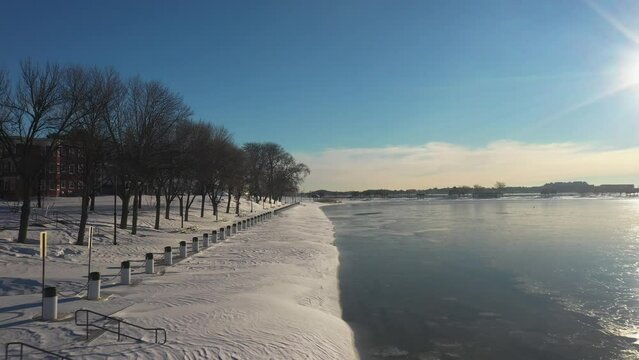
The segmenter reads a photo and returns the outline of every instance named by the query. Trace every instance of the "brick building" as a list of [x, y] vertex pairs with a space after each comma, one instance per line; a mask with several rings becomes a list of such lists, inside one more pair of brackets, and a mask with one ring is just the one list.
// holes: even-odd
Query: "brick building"
[[[35, 139], [34, 144], [36, 150], [29, 161], [35, 164], [42, 162], [42, 164], [36, 165], [44, 168], [31, 192], [34, 197], [40, 194], [47, 197], [70, 196], [80, 195], [83, 185], [81, 180], [82, 166], [82, 155], [78, 148], [72, 145], [64, 143], [60, 144], [54, 152], [48, 162], [44, 163], [45, 154], [50, 148], [52, 143], [51, 139]], [[14, 200], [19, 199], [20, 189], [22, 185], [14, 165], [5, 149], [0, 153], [0, 197], [7, 200]], [[15, 145], [18, 149], [20, 145], [17, 140]]]

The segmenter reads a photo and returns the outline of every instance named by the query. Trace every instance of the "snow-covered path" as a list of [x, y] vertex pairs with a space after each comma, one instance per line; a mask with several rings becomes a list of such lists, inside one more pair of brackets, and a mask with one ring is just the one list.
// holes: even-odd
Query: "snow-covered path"
[[68, 313], [81, 307], [114, 315], [144, 326], [166, 328], [168, 341], [163, 345], [125, 341], [117, 342], [115, 335], [106, 333], [87, 344], [83, 339], [84, 329], [75, 326], [72, 320], [49, 323], [30, 321], [28, 314], [39, 313], [39, 308], [25, 308], [20, 304], [38, 302], [37, 294], [0, 297], [2, 311], [16, 315], [0, 318], [0, 344], [17, 339], [79, 358], [168, 358], [183, 359], [208, 358], [231, 359], [357, 359], [351, 328], [341, 319], [337, 278], [338, 254], [333, 242], [332, 225], [316, 204], [302, 204], [280, 213], [271, 220], [234, 236], [166, 269], [164, 275], [138, 275], [138, 283], [132, 286], [111, 286], [103, 289], [103, 297], [109, 297], [108, 301], [92, 302], [77, 299], [61, 304], [60, 313]]

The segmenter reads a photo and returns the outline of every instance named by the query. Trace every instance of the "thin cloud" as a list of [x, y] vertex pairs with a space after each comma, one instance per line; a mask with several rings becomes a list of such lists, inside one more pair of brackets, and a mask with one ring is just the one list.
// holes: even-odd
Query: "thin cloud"
[[305, 190], [327, 189], [340, 190], [358, 190], [374, 188], [404, 189], [409, 188], [424, 188], [479, 184], [488, 186], [499, 180], [512, 185], [538, 185], [550, 181], [584, 180], [596, 178], [612, 181], [623, 179], [639, 179], [639, 166], [635, 165], [639, 157], [639, 147], [620, 149], [600, 148], [590, 144], [570, 143], [532, 144], [504, 140], [491, 143], [483, 147], [473, 148], [440, 142], [433, 142], [418, 146], [396, 146], [380, 148], [331, 149], [315, 154], [296, 154], [296, 158], [310, 166], [312, 172], [303, 186]]
[[585, 3], [599, 16], [622, 35], [629, 40], [635, 44], [639, 46], [639, 36], [633, 31], [611, 14], [594, 2], [590, 0], [585, 0]]

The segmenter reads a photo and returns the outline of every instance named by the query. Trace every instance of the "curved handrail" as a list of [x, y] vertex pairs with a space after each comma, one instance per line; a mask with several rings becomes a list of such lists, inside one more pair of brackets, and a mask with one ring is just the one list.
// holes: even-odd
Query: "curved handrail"
[[33, 349], [38, 351], [52, 356], [56, 356], [57, 358], [62, 359], [70, 360], [71, 358], [54, 353], [35, 346], [31, 345], [21, 342], [11, 342], [6, 344], [5, 349], [5, 360], [8, 360], [10, 357], [10, 347], [13, 345], [20, 345], [20, 351], [19, 355], [12, 355], [11, 357], [19, 356], [21, 360], [23, 357], [23, 348], [25, 347]]
[[[165, 328], [148, 328], [128, 322], [124, 320], [90, 310], [84, 309], [75, 310], [74, 318], [76, 326], [85, 326], [87, 334], [86, 335], [88, 340], [89, 334], [89, 326], [101, 329], [118, 335], [118, 342], [122, 336], [135, 340], [142, 341], [144, 340], [122, 333], [121, 328], [122, 324], [146, 331], [153, 331], [155, 334], [155, 343], [160, 344], [165, 344], [167, 340]], [[100, 316], [104, 320], [108, 319], [117, 322], [118, 326], [117, 331], [101, 326], [89, 322], [89, 314], [94, 314]], [[78, 316], [82, 312], [86, 312], [86, 323], [79, 323]], [[162, 334], [162, 341], [158, 341], [158, 333]]]

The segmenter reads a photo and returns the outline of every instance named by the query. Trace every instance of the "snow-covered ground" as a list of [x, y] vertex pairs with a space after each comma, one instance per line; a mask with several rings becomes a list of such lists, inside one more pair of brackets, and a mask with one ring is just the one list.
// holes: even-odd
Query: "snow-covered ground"
[[[37, 255], [38, 245], [33, 241], [27, 244], [16, 244], [10, 240], [17, 232], [11, 229], [0, 232], [0, 259], [0, 345], [12, 341], [20, 341], [76, 358], [169, 358], [272, 359], [357, 359], [351, 328], [341, 319], [337, 279], [338, 255], [330, 222], [316, 204], [304, 203], [281, 212], [265, 223], [253, 227], [169, 267], [158, 266], [154, 275], [143, 274], [142, 261], [146, 252], [162, 253], [164, 246], [177, 246], [179, 242], [223, 226], [238, 218], [224, 213], [216, 223], [208, 206], [204, 218], [199, 218], [199, 202], [193, 206], [188, 230], [181, 230], [179, 218], [171, 220], [162, 219], [161, 230], [152, 230], [154, 210], [150, 201], [144, 204], [140, 218], [143, 227], [136, 236], [119, 229], [117, 247], [111, 244], [112, 209], [108, 198], [98, 198], [96, 213], [91, 214], [89, 222], [101, 228], [92, 256], [92, 271], [100, 271], [103, 277], [102, 300], [89, 301], [74, 293], [82, 290], [86, 282], [88, 253], [86, 247], [71, 245], [76, 228], [48, 222], [40, 219], [42, 226], [28, 236], [35, 240], [39, 231], [48, 230], [51, 243], [47, 266], [47, 285], [56, 285], [65, 297], [60, 297], [59, 312], [60, 322], [45, 322], [34, 320], [40, 313], [41, 262]], [[115, 334], [105, 333], [87, 342], [84, 328], [75, 325], [71, 315], [78, 309], [88, 309], [121, 318], [146, 327], [162, 327], [167, 329], [167, 342], [163, 345], [125, 340], [118, 342]], [[117, 271], [122, 260], [133, 260], [133, 286], [118, 285]], [[64, 216], [77, 216], [76, 199], [57, 199], [54, 207]], [[142, 333], [124, 326], [123, 331], [152, 341], [153, 333]], [[9, 226], [17, 215], [6, 210], [1, 216]], [[241, 208], [243, 216], [250, 215], [250, 203]], [[264, 211], [261, 204], [252, 204], [255, 214]]]

